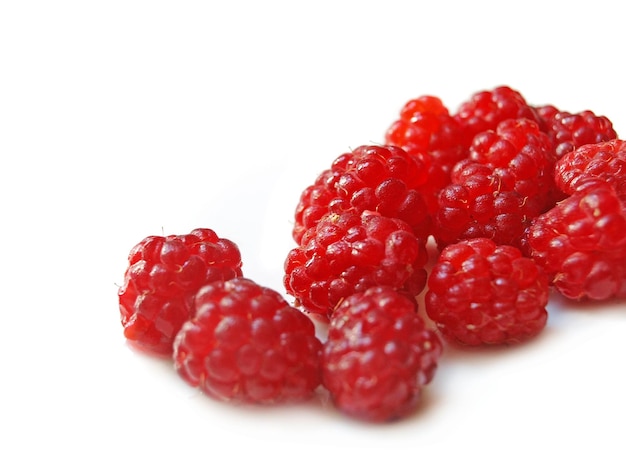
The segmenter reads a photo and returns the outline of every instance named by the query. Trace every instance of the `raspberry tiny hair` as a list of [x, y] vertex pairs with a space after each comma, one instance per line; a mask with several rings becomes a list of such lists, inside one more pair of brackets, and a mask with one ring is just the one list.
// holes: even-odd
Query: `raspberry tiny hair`
[[428, 259], [425, 241], [416, 237], [407, 223], [399, 219], [387, 217], [371, 210], [359, 214], [348, 212], [327, 215], [304, 234], [300, 245], [289, 252], [284, 265], [284, 286], [287, 292], [295, 298], [296, 304], [325, 321], [341, 300], [352, 294], [379, 285], [389, 286], [413, 298], [423, 290], [426, 282], [425, 265]]
[[549, 285], [547, 276], [534, 260], [524, 257], [518, 248], [507, 245], [498, 245], [491, 240], [483, 238], [475, 238], [449, 245], [442, 251], [429, 276], [425, 302], [427, 315], [437, 326], [442, 335], [451, 342], [469, 346], [509, 344], [523, 342], [539, 334], [546, 325]]
[[313, 184], [304, 189], [300, 196], [295, 212], [295, 219], [292, 235], [298, 244], [306, 231], [311, 228], [326, 214], [350, 211], [359, 214], [367, 210], [376, 211], [385, 216], [403, 219], [419, 237], [426, 238], [430, 233], [430, 220], [425, 200], [421, 193], [416, 188], [427, 180], [427, 169], [431, 162], [427, 154], [408, 155], [402, 148], [394, 146], [365, 145], [342, 154], [333, 161], [331, 167], [320, 173]]
[[587, 184], [580, 185], [574, 193], [559, 203], [552, 209], [534, 219], [525, 234], [525, 248], [529, 255], [544, 269], [555, 288], [565, 297], [578, 300], [601, 300], [626, 297], [626, 205], [609, 183], [601, 184], [595, 179]]
[[189, 318], [193, 297], [200, 286], [215, 280], [228, 279], [242, 275], [242, 261], [238, 246], [228, 239], [219, 237], [212, 229], [200, 228], [183, 235], [149, 236], [140, 241], [130, 251], [123, 284], [118, 291], [119, 305], [124, 334], [131, 344], [141, 349], [158, 354], [171, 354], [174, 337], [184, 322]]
[[436, 333], [427, 327], [424, 321], [417, 313], [415, 304], [392, 288], [385, 286], [377, 286], [352, 295], [343, 300], [332, 315], [328, 330], [328, 337], [324, 345], [321, 362], [324, 385], [329, 392], [333, 403], [341, 412], [358, 419], [380, 422], [403, 418], [415, 410], [419, 404], [423, 388], [433, 380], [442, 350], [442, 344]]
[[240, 403], [270, 404], [301, 401], [310, 398], [321, 381], [319, 358], [322, 344], [316, 336], [313, 322], [299, 310], [293, 307], [276, 291], [243, 277], [222, 281], [216, 281], [201, 287], [195, 297], [192, 317], [186, 321], [177, 335], [174, 345], [174, 365], [179, 375], [189, 384], [200, 389], [209, 396], [219, 400]]

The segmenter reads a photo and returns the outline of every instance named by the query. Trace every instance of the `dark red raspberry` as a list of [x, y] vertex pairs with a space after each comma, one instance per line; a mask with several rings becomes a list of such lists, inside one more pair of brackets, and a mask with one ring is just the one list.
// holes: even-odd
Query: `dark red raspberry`
[[565, 193], [571, 195], [582, 185], [588, 186], [593, 182], [600, 184], [606, 183], [613, 187], [619, 197], [626, 202], [626, 141], [616, 139], [607, 142], [583, 145], [573, 151], [566, 154], [556, 163], [555, 170], [556, 185]]
[[547, 105], [534, 108], [538, 116], [541, 129], [550, 137], [553, 152], [557, 158], [561, 157], [582, 145], [598, 143], [616, 139], [617, 135], [610, 120], [606, 117], [596, 115], [591, 111], [587, 110], [579, 113], [573, 113], [562, 111], [551, 105]]
[[592, 181], [590, 186], [581, 185], [576, 192], [562, 201], [553, 208], [535, 219], [527, 230], [525, 240], [528, 253], [545, 271], [558, 291], [568, 298], [601, 300], [615, 297], [626, 298], [626, 206], [609, 184], [602, 185]]
[[430, 222], [426, 205], [421, 193], [415, 189], [426, 180], [429, 158], [424, 155], [409, 155], [399, 147], [391, 146], [372, 146], [360, 146], [353, 151], [342, 154], [332, 164], [331, 168], [324, 171], [319, 175], [314, 184], [306, 188], [302, 193], [295, 212], [295, 222], [293, 230], [294, 240], [299, 244], [305, 231], [315, 226], [319, 219], [328, 214], [352, 211], [359, 214], [366, 210], [374, 210], [386, 216], [402, 219], [409, 224], [416, 235], [425, 238], [430, 234]]
[[284, 285], [288, 293], [295, 297], [297, 303], [312, 314], [319, 314], [322, 319], [330, 315], [339, 302], [350, 295], [378, 285], [390, 286], [413, 298], [425, 287], [427, 254], [424, 242], [416, 237], [407, 223], [401, 220], [385, 217], [376, 212], [366, 211], [361, 214], [350, 212], [327, 215], [319, 221], [317, 226], [307, 231], [302, 239], [301, 245], [290, 251], [285, 262]]
[[460, 125], [462, 129], [464, 145], [469, 146], [476, 135], [481, 132], [495, 129], [503, 120], [524, 118], [536, 121], [540, 120], [534, 110], [527, 102], [520, 92], [507, 86], [501, 86], [490, 90], [481, 91], [474, 94], [466, 101], [461, 104], [453, 116]]
[[524, 257], [516, 247], [505, 245], [496, 245], [493, 241], [483, 238], [475, 238], [450, 245], [442, 251], [429, 276], [427, 293], [425, 299], [427, 314], [436, 324], [443, 336], [452, 341], [469, 346], [505, 344], [523, 342], [541, 332], [547, 321], [546, 305], [548, 300], [549, 287], [548, 278], [540, 267], [531, 259]]
[[223, 281], [217, 281], [202, 287], [196, 295], [192, 318], [185, 323], [176, 337], [173, 356], [176, 370], [186, 382], [214, 398], [226, 401], [267, 404], [300, 401], [310, 397], [321, 381], [320, 364], [321, 343], [316, 336], [313, 322], [301, 312], [287, 303], [279, 293], [243, 277]]
[[214, 280], [228, 279], [242, 275], [240, 253], [237, 245], [227, 239], [221, 238], [211, 229], [195, 229], [189, 235], [149, 236], [136, 245], [131, 251], [128, 258], [129, 264], [126, 270], [123, 284], [118, 291], [121, 320], [126, 338], [139, 348], [159, 354], [171, 354], [173, 339], [183, 323], [189, 318], [193, 296], [199, 287]]
[[385, 136], [386, 144], [402, 147], [409, 154], [419, 156], [426, 153], [431, 157], [431, 163], [428, 169], [428, 178], [419, 186], [420, 192], [425, 199], [432, 215], [436, 209], [438, 192], [450, 182], [450, 171], [455, 164], [467, 155], [467, 146], [462, 145], [461, 126], [452, 116], [439, 98], [426, 95], [408, 101], [401, 110], [399, 118], [388, 129]]
[[345, 299], [333, 314], [328, 328], [328, 338], [323, 348], [322, 361], [323, 384], [329, 391], [332, 399], [337, 408], [348, 415], [365, 420], [381, 422], [404, 417], [414, 410], [419, 403], [421, 393], [425, 385], [433, 379], [442, 350], [442, 344], [435, 332], [427, 328], [412, 302], [390, 287], [374, 287], [363, 292], [355, 294]]

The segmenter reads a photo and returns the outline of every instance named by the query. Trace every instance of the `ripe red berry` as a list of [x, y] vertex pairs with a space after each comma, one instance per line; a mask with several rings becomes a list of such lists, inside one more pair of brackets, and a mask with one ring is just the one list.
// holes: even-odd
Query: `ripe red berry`
[[610, 120], [603, 116], [598, 116], [588, 110], [577, 113], [562, 111], [551, 105], [533, 107], [539, 119], [539, 123], [542, 130], [549, 137], [554, 155], [559, 158], [579, 147], [586, 144], [594, 144], [611, 140], [618, 137]]
[[401, 220], [385, 217], [376, 212], [366, 211], [361, 214], [350, 212], [328, 215], [321, 219], [316, 226], [306, 232], [299, 246], [290, 251], [285, 262], [284, 285], [288, 293], [295, 297], [297, 303], [310, 313], [319, 314], [322, 320], [329, 316], [340, 301], [354, 293], [363, 291], [373, 286], [386, 285], [405, 293], [411, 298], [420, 293], [425, 286], [427, 253], [424, 242], [413, 234], [409, 225]]
[[353, 151], [345, 153], [335, 159], [331, 167], [320, 174], [314, 183], [302, 191], [295, 213], [295, 221], [293, 231], [293, 239], [299, 244], [306, 230], [313, 228], [322, 217], [330, 213], [352, 211], [359, 214], [366, 210], [374, 210], [386, 216], [404, 220], [419, 237], [426, 238], [430, 233], [430, 221], [425, 201], [420, 192], [415, 189], [426, 180], [429, 160], [426, 155], [409, 155], [398, 146], [360, 146]]
[[566, 154], [556, 163], [555, 170], [556, 185], [565, 193], [570, 195], [576, 192], [578, 188], [584, 185], [588, 187], [591, 183], [608, 184], [613, 187], [619, 197], [626, 202], [626, 141], [616, 139], [607, 142], [583, 145], [573, 151]]
[[461, 104], [453, 117], [461, 125], [464, 144], [469, 146], [476, 135], [482, 132], [495, 129], [503, 120], [525, 118], [535, 121], [539, 119], [534, 110], [526, 101], [520, 92], [507, 86], [501, 86], [490, 90], [486, 90], [475, 93], [466, 101]]
[[425, 326], [413, 303], [390, 287], [374, 287], [346, 298], [332, 315], [328, 331], [328, 338], [323, 348], [322, 361], [323, 382], [337, 408], [348, 415], [361, 419], [380, 422], [404, 417], [417, 407], [423, 387], [433, 379], [443, 346], [436, 334]]
[[174, 345], [174, 362], [176, 370], [186, 382], [214, 398], [225, 401], [265, 404], [300, 401], [310, 397], [321, 381], [319, 358], [322, 344], [316, 336], [313, 322], [301, 312], [287, 303], [277, 291], [259, 285], [248, 279], [240, 277], [225, 281], [216, 281], [201, 288], [196, 295], [192, 318], [185, 323], [176, 338]]
[[493, 241], [483, 238], [475, 238], [447, 246], [441, 253], [431, 272], [428, 282], [428, 290], [425, 298], [427, 314], [436, 324], [443, 336], [451, 341], [470, 346], [504, 344], [521, 342], [537, 335], [544, 327], [547, 320], [548, 278], [532, 259], [525, 258], [517, 248], [506, 245], [496, 245]]
[[221, 238], [211, 229], [195, 229], [189, 235], [151, 236], [144, 239], [131, 250], [128, 259], [129, 263], [124, 276], [124, 282], [118, 292], [121, 320], [126, 338], [139, 348], [159, 354], [170, 354], [174, 338], [181, 326], [189, 317], [193, 297], [199, 287], [214, 280], [227, 279], [242, 275], [240, 253], [237, 245], [227, 239]]
[[525, 237], [525, 246], [529, 254], [547, 273], [556, 289], [566, 297], [574, 299], [590, 299], [601, 300], [617, 297], [626, 297], [626, 206], [624, 201], [620, 200], [613, 187], [592, 182], [590, 186], [581, 185], [576, 192], [559, 203], [552, 209], [537, 217], [528, 228]]
[[452, 183], [442, 190], [438, 200], [439, 206], [434, 218], [433, 233], [440, 247], [469, 238], [483, 237], [493, 239], [496, 243], [519, 246], [523, 232], [533, 218], [554, 204], [553, 196], [555, 185], [553, 177], [554, 160], [547, 137], [541, 132], [535, 122], [526, 119], [504, 120], [495, 129], [482, 132], [475, 137], [468, 157], [456, 164], [451, 173]]
[[385, 135], [386, 144], [402, 147], [408, 154], [419, 156], [425, 153], [430, 156], [431, 162], [427, 170], [429, 176], [419, 187], [420, 192], [426, 201], [431, 214], [435, 212], [438, 192], [450, 182], [450, 172], [453, 166], [467, 154], [467, 146], [462, 144], [461, 126], [450, 114], [439, 98], [425, 95], [408, 101], [401, 110], [399, 118], [389, 127]]

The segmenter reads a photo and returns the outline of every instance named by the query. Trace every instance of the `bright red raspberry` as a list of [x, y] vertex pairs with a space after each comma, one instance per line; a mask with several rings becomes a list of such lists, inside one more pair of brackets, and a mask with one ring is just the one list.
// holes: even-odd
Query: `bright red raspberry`
[[341, 300], [354, 293], [379, 285], [390, 286], [413, 298], [423, 290], [426, 280], [425, 265], [428, 257], [424, 242], [415, 236], [406, 222], [383, 216], [376, 212], [366, 211], [361, 214], [347, 212], [325, 216], [314, 228], [308, 230], [302, 239], [301, 245], [290, 251], [285, 262], [284, 285], [288, 293], [295, 297], [297, 303], [310, 313], [319, 314], [322, 320], [329, 316]]
[[[554, 189], [554, 166], [556, 159], [552, 154], [550, 140], [540, 129], [538, 124], [534, 121], [522, 118], [502, 121], [495, 129], [480, 133], [474, 139], [470, 148], [468, 161], [485, 164], [496, 172], [501, 179], [513, 180], [514, 184], [513, 189], [525, 199], [525, 206], [532, 205], [537, 214], [550, 207], [554, 204], [549, 198]], [[459, 174], [462, 170], [462, 164], [454, 170]]]
[[527, 230], [525, 238], [526, 251], [547, 273], [556, 289], [566, 297], [574, 299], [587, 299], [600, 300], [626, 297], [626, 206], [609, 184], [600, 185], [593, 181], [588, 188], [581, 184], [576, 192], [562, 201], [553, 208], [535, 219]]
[[540, 132], [535, 122], [524, 119], [502, 121], [496, 129], [483, 132], [476, 136], [470, 150], [469, 157], [456, 164], [451, 173], [451, 183], [440, 192], [438, 200], [438, 210], [434, 217], [433, 234], [440, 247], [466, 239], [482, 237], [491, 239], [498, 244], [520, 245], [523, 232], [533, 218], [554, 204], [552, 197], [555, 185], [553, 177], [554, 162], [546, 136]]
[[598, 143], [616, 139], [617, 135], [610, 120], [604, 116], [598, 116], [588, 110], [577, 113], [562, 111], [551, 105], [534, 107], [539, 120], [542, 131], [546, 133], [550, 139], [553, 152], [558, 159], [582, 145]]
[[593, 182], [600, 184], [606, 183], [613, 187], [619, 197], [626, 202], [626, 141], [616, 139], [606, 142], [583, 145], [573, 151], [566, 154], [556, 163], [555, 170], [556, 185], [565, 193], [571, 195], [582, 185], [588, 186]]
[[186, 382], [214, 398], [225, 401], [266, 404], [301, 401], [309, 398], [321, 382], [320, 363], [321, 343], [316, 336], [313, 322], [301, 312], [287, 303], [280, 294], [269, 288], [261, 286], [246, 278], [239, 277], [224, 281], [216, 281], [201, 287], [195, 298], [194, 309], [191, 319], [186, 322], [176, 337], [173, 356], [176, 370]]
[[453, 116], [460, 125], [462, 129], [464, 145], [469, 146], [476, 135], [481, 132], [495, 129], [503, 120], [524, 118], [536, 121], [539, 119], [534, 110], [527, 102], [520, 92], [507, 86], [501, 86], [490, 90], [486, 90], [475, 93], [466, 101], [461, 104]]
[[438, 192], [450, 182], [450, 171], [455, 164], [467, 155], [467, 146], [462, 145], [461, 127], [438, 97], [425, 95], [408, 101], [401, 110], [399, 118], [388, 128], [385, 137], [386, 144], [402, 147], [409, 154], [418, 156], [427, 152], [431, 159], [431, 163], [428, 169], [428, 177], [419, 187], [421, 194], [425, 198], [431, 214], [435, 212]]
[[293, 238], [299, 244], [305, 231], [315, 226], [320, 219], [327, 214], [351, 211], [359, 214], [366, 210], [374, 210], [386, 216], [404, 220], [419, 237], [426, 238], [430, 233], [430, 220], [424, 198], [416, 188], [426, 180], [429, 158], [425, 155], [417, 155], [411, 156], [398, 146], [360, 146], [353, 151], [342, 154], [333, 162], [331, 167], [320, 174], [313, 185], [306, 188], [302, 193], [295, 212], [295, 222], [293, 230]]
[[150, 236], [144, 239], [131, 250], [128, 258], [129, 264], [126, 270], [123, 284], [118, 291], [121, 320], [126, 338], [139, 348], [159, 354], [171, 354], [174, 337], [184, 322], [189, 318], [193, 296], [199, 287], [211, 281], [231, 278], [242, 275], [241, 266], [241, 256], [237, 245], [228, 239], [218, 237], [212, 229], [195, 229], [186, 235]]
[[412, 302], [390, 287], [373, 287], [365, 291], [352, 295], [344, 300], [332, 315], [328, 331], [328, 338], [323, 348], [322, 361], [323, 384], [328, 390], [334, 403], [343, 413], [359, 419], [379, 422], [402, 418], [414, 410], [419, 403], [422, 390], [433, 379], [442, 350], [442, 344], [435, 332], [427, 328]]
[[450, 245], [443, 250], [434, 266], [428, 281], [428, 290], [425, 299], [427, 314], [436, 324], [443, 336], [452, 341], [468, 346], [505, 344], [523, 342], [541, 332], [547, 321], [546, 305], [548, 300], [549, 287], [548, 278], [536, 262], [523, 256], [517, 248], [507, 245], [499, 245], [485, 238], [475, 238]]

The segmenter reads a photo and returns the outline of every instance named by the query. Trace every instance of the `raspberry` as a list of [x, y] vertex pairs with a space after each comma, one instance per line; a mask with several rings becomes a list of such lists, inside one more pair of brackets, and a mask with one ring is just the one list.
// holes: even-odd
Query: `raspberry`
[[310, 397], [321, 381], [319, 362], [322, 344], [316, 336], [313, 322], [301, 312], [287, 303], [276, 291], [259, 285], [246, 278], [240, 277], [224, 281], [216, 281], [201, 287], [196, 296], [192, 317], [185, 323], [176, 337], [173, 356], [176, 370], [187, 383], [202, 390], [208, 396], [225, 401], [266, 404], [301, 401]]
[[301, 245], [290, 251], [285, 262], [284, 285], [288, 293], [295, 297], [297, 303], [309, 312], [320, 316], [322, 320], [327, 319], [339, 302], [353, 293], [360, 292], [377, 285], [386, 285], [401, 291], [412, 298], [421, 292], [426, 283], [426, 272], [424, 268], [427, 258], [425, 243], [413, 234], [409, 225], [401, 220], [385, 217], [376, 212], [366, 211], [359, 215], [349, 212], [328, 215], [321, 219], [316, 227], [308, 230], [302, 239]]
[[476, 135], [481, 132], [495, 129], [500, 122], [509, 119], [525, 118], [535, 121], [539, 120], [534, 110], [526, 101], [520, 92], [506, 86], [501, 86], [490, 90], [481, 91], [474, 94], [466, 101], [461, 104], [453, 117], [461, 125], [464, 145], [469, 146]]
[[374, 210], [388, 217], [399, 218], [407, 222], [418, 236], [425, 238], [430, 234], [430, 224], [425, 201], [415, 187], [424, 182], [427, 176], [428, 157], [424, 155], [411, 156], [399, 147], [389, 146], [361, 146], [350, 152], [340, 155], [332, 164], [331, 168], [324, 171], [319, 175], [314, 184], [306, 188], [302, 193], [296, 209], [293, 238], [299, 244], [305, 231], [313, 227], [324, 216], [330, 213], [352, 211], [358, 214], [366, 210]]
[[548, 300], [549, 285], [547, 276], [532, 259], [524, 257], [518, 248], [507, 245], [499, 245], [485, 238], [475, 238], [447, 246], [441, 253], [430, 274], [425, 301], [427, 314], [435, 323], [444, 337], [458, 343], [471, 346], [505, 344], [523, 342], [541, 332], [547, 321], [546, 305]]
[[434, 219], [434, 235], [440, 247], [466, 239], [482, 237], [493, 239], [496, 243], [519, 246], [524, 230], [533, 218], [553, 204], [551, 196], [554, 187], [553, 174], [553, 161], [546, 136], [540, 132], [535, 122], [524, 119], [502, 121], [496, 129], [483, 132], [476, 136], [470, 149], [470, 156], [456, 164], [451, 174], [452, 183], [444, 188], [439, 195], [439, 207]]
[[213, 280], [227, 279], [242, 275], [240, 253], [237, 245], [227, 239], [219, 238], [212, 229], [197, 229], [186, 235], [153, 236], [146, 237], [131, 250], [128, 259], [129, 263], [124, 276], [124, 282], [118, 291], [120, 312], [125, 337], [139, 348], [159, 354], [170, 354], [174, 338], [181, 326], [189, 317], [193, 297], [199, 287]]
[[380, 422], [404, 417], [417, 407], [422, 390], [433, 378], [442, 349], [442, 345], [436, 333], [427, 328], [415, 309], [415, 305], [392, 288], [379, 286], [354, 294], [343, 301], [332, 315], [328, 331], [328, 338], [323, 348], [322, 359], [322, 380], [337, 408], [348, 415], [361, 419]]
[[602, 185], [595, 182], [588, 187], [581, 185], [576, 192], [562, 201], [553, 208], [535, 219], [526, 231], [525, 242], [529, 255], [545, 270], [556, 289], [566, 297], [574, 299], [585, 299], [602, 300], [617, 297], [626, 297], [626, 204], [621, 201], [613, 188], [607, 184]]
[[616, 139], [607, 142], [583, 145], [565, 155], [556, 163], [555, 170], [556, 185], [566, 194], [571, 195], [582, 185], [588, 186], [593, 182], [600, 184], [606, 183], [612, 186], [621, 200], [626, 201], [626, 141]]
[[589, 110], [578, 113], [571, 113], [562, 111], [551, 105], [547, 105], [534, 108], [539, 120], [542, 131], [546, 133], [551, 140], [553, 152], [558, 159], [582, 145], [598, 143], [616, 139], [617, 135], [610, 120], [603, 116], [598, 116]]
[[431, 163], [428, 169], [428, 177], [419, 187], [420, 192], [424, 198], [431, 214], [435, 212], [438, 192], [450, 182], [450, 172], [454, 164], [466, 156], [468, 147], [461, 145], [461, 127], [452, 116], [439, 98], [425, 95], [407, 102], [402, 109], [399, 117], [388, 129], [385, 135], [385, 144], [399, 146], [411, 155], [419, 156], [426, 153], [431, 157]]

